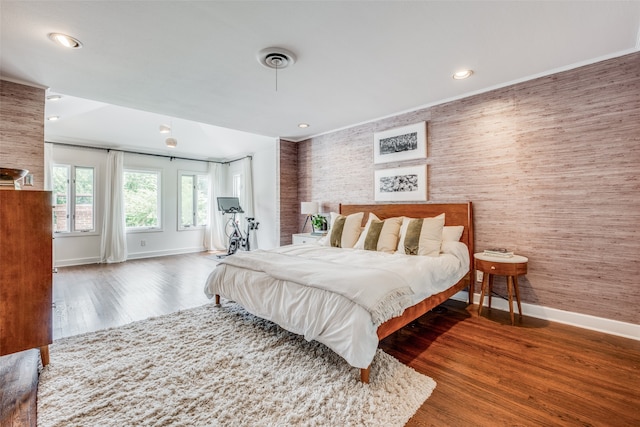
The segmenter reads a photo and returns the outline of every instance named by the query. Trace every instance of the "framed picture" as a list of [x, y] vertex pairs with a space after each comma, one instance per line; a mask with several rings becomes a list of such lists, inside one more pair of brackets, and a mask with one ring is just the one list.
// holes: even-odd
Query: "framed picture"
[[414, 166], [388, 169], [376, 170], [374, 174], [375, 178], [375, 201], [427, 201], [427, 184], [426, 165], [420, 166]]
[[384, 163], [426, 158], [426, 122], [421, 122], [415, 124], [401, 127], [381, 132], [374, 133], [374, 164], [379, 164]]

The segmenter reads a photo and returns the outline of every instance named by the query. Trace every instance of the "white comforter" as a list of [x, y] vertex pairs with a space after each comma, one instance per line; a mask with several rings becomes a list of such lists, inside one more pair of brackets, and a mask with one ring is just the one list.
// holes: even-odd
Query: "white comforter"
[[377, 328], [379, 324], [402, 313], [404, 309], [429, 296], [447, 289], [464, 277], [469, 267], [469, 257], [466, 245], [456, 242], [444, 242], [442, 254], [438, 257], [412, 256], [360, 250], [332, 248], [315, 244], [286, 246], [266, 251], [241, 252], [222, 261], [209, 276], [205, 288], [206, 295], [211, 298], [216, 294], [239, 303], [251, 313], [274, 322], [292, 332], [302, 335], [307, 339], [321, 342], [343, 357], [351, 366], [367, 369], [373, 359], [378, 345]]

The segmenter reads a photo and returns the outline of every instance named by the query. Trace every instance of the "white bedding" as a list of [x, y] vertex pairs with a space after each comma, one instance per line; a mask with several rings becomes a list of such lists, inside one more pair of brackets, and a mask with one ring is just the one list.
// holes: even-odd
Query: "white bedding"
[[[467, 246], [458, 242], [443, 242], [443, 254], [437, 257], [413, 256], [352, 249], [333, 248], [314, 244], [285, 246], [267, 251], [256, 251], [234, 255], [228, 258], [228, 263], [220, 263], [210, 275], [205, 286], [205, 293], [210, 299], [216, 294], [237, 302], [250, 312], [260, 317], [273, 321], [289, 331], [302, 335], [307, 339], [321, 342], [343, 357], [351, 366], [367, 369], [373, 359], [378, 345], [377, 326], [390, 318], [400, 314], [403, 310], [429, 296], [443, 291], [459, 281], [469, 270], [469, 258]], [[402, 305], [400, 309], [393, 309], [381, 317], [372, 316], [372, 309], [380, 298], [391, 294], [398, 296], [392, 300]], [[357, 284], [364, 287], [352, 287], [356, 273], [375, 272]], [[312, 260], [318, 260], [320, 268], [309, 274], [302, 270]], [[275, 264], [284, 265], [291, 259], [291, 268], [278, 272]], [[274, 259], [274, 264], [269, 266], [269, 259]], [[322, 281], [330, 282], [323, 286]]]

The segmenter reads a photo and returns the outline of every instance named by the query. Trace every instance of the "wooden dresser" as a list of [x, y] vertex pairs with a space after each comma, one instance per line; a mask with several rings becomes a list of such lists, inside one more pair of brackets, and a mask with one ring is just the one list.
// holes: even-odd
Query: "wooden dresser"
[[48, 346], [52, 341], [52, 213], [51, 192], [20, 190], [0, 190], [0, 356], [32, 348], [40, 348], [43, 365], [48, 364]]

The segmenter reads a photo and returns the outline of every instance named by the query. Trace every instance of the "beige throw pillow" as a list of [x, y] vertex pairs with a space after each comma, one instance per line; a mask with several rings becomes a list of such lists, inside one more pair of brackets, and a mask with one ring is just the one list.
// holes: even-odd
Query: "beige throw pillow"
[[397, 247], [402, 219], [401, 217], [397, 217], [381, 220], [374, 214], [370, 212], [367, 223], [359, 239], [354, 248], [359, 249], [371, 250], [389, 253], [394, 253], [397, 249]]
[[411, 255], [434, 256], [439, 256], [442, 242], [442, 236], [445, 218], [444, 213], [432, 218], [413, 219], [404, 217], [400, 233], [400, 238], [397, 249], [401, 253]]
[[355, 249], [364, 249], [364, 241], [367, 235], [373, 221], [380, 221], [380, 220], [375, 214], [371, 213], [369, 213], [367, 223], [362, 231], [362, 232], [357, 242], [354, 246]]
[[327, 246], [346, 248], [353, 248], [361, 234], [361, 225], [364, 214], [363, 212], [356, 213], [346, 216], [340, 215], [334, 212], [331, 212], [331, 225], [327, 241]]

